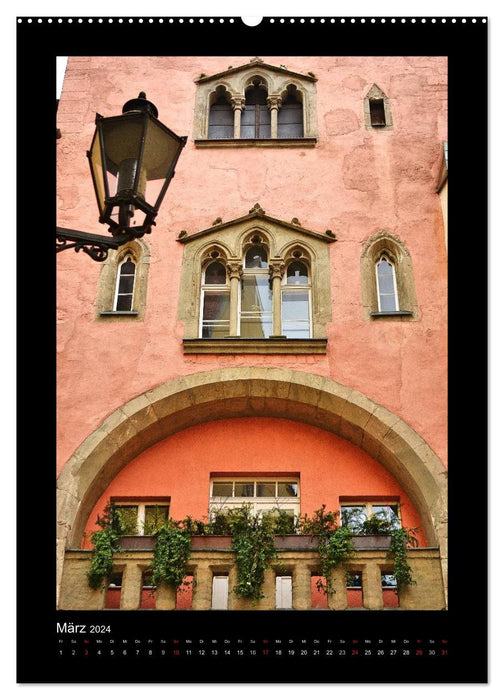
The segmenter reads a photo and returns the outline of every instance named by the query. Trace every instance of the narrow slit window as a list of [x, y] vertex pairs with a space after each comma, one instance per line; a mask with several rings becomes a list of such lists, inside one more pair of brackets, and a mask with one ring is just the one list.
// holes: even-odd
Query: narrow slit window
[[395, 271], [394, 265], [386, 256], [382, 256], [376, 266], [377, 293], [378, 299], [378, 310], [381, 312], [393, 312], [399, 310]]
[[118, 273], [114, 309], [116, 311], [133, 311], [133, 300], [135, 281], [136, 266], [131, 257], [129, 255], [124, 262], [120, 265]]

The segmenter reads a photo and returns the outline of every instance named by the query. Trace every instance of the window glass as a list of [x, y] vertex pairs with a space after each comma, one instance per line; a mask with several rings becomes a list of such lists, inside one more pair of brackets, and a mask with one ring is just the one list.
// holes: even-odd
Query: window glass
[[214, 482], [212, 492], [213, 496], [224, 497], [231, 497], [233, 494], [233, 486], [232, 482]]
[[379, 311], [394, 311], [398, 310], [395, 288], [395, 274], [393, 265], [385, 258], [382, 258], [377, 265], [377, 277], [379, 304]]
[[272, 293], [269, 280], [266, 275], [248, 275], [242, 277], [241, 316], [241, 337], [255, 338], [268, 337], [272, 334]]
[[308, 273], [306, 265], [299, 261], [291, 263], [288, 267], [287, 272], [287, 284], [308, 284]]
[[382, 574], [381, 577], [381, 583], [382, 587], [392, 587], [396, 588], [397, 586], [397, 582], [395, 576], [394, 576], [390, 574]]
[[275, 492], [276, 486], [275, 482], [257, 482], [257, 497], [275, 497]]
[[289, 94], [281, 106], [278, 115], [278, 127], [277, 132], [279, 138], [298, 138], [303, 136], [303, 118], [302, 105], [293, 94]]
[[145, 505], [144, 535], [150, 535], [156, 533], [162, 525], [168, 521], [169, 505]]
[[212, 262], [206, 269], [204, 283], [207, 284], [226, 284], [226, 272], [225, 268], [223, 264], [219, 262]]
[[230, 138], [234, 138], [234, 116], [232, 108], [230, 104], [226, 102], [225, 98], [222, 95], [210, 108], [208, 131], [208, 139]]
[[119, 275], [117, 285], [117, 293], [116, 297], [115, 310], [120, 311], [132, 311], [133, 295], [135, 276], [135, 265], [129, 257], [125, 262], [122, 263], [119, 269]]
[[202, 330], [202, 337], [206, 338], [221, 337], [229, 335], [229, 325], [230, 307], [229, 292], [223, 291], [212, 291], [204, 290]]
[[360, 525], [367, 519], [366, 505], [352, 505], [350, 506], [341, 506], [340, 513], [342, 525], [347, 527], [351, 530], [358, 530]]
[[138, 507], [135, 505], [120, 505], [115, 507], [120, 515], [122, 523], [126, 527], [124, 534], [127, 535], [136, 535], [138, 532], [138, 526], [137, 522], [138, 518]]
[[254, 482], [236, 482], [235, 485], [235, 494], [234, 492], [235, 497], [254, 497]]
[[379, 519], [384, 520], [388, 522], [395, 528], [399, 528], [400, 526], [398, 508], [398, 504], [392, 505], [372, 505], [372, 514], [377, 516]]
[[298, 484], [295, 482], [278, 482], [278, 498], [287, 497], [298, 497]]
[[309, 290], [286, 290], [282, 291], [282, 333], [289, 338], [306, 338], [310, 337], [309, 298]]
[[254, 245], [248, 249], [245, 258], [245, 266], [247, 269], [258, 268], [266, 269], [268, 266], [268, 256], [267, 251], [264, 246]]

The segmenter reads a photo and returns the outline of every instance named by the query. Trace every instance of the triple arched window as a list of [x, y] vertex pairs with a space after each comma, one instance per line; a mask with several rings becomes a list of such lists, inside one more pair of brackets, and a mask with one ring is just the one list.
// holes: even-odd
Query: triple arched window
[[237, 337], [253, 339], [284, 338], [312, 338], [310, 260], [308, 252], [299, 246], [283, 257], [271, 257], [268, 245], [260, 235], [256, 235], [244, 244], [242, 259], [232, 259], [216, 247], [204, 256], [201, 275], [200, 338], [215, 338]]

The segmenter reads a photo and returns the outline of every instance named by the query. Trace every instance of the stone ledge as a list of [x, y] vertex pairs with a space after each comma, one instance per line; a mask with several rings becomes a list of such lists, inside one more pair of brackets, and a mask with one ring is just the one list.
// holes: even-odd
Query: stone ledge
[[235, 338], [207, 339], [198, 338], [194, 339], [183, 339], [184, 354], [326, 354], [327, 338], [307, 339], [280, 338], [250, 339], [249, 338]]
[[242, 138], [244, 139], [195, 139], [194, 141], [196, 148], [211, 148], [222, 147], [226, 148], [247, 147], [314, 147], [317, 142], [317, 137], [302, 137], [298, 138], [256, 139]]

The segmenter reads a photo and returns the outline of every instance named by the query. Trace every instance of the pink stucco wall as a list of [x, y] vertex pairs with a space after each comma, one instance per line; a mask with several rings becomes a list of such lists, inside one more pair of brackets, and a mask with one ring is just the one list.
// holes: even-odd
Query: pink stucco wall
[[[442, 141], [446, 139], [447, 63], [444, 57], [261, 57], [266, 62], [317, 75], [318, 145], [314, 148], [195, 149], [192, 138], [196, 78], [249, 62], [251, 57], [134, 57], [70, 57], [58, 112], [62, 137], [57, 143], [58, 171], [58, 226], [101, 233], [86, 154], [93, 136], [95, 111], [107, 117], [121, 113], [123, 103], [143, 90], [159, 109], [159, 118], [178, 134], [189, 137], [149, 242], [151, 254], [145, 321], [124, 323], [94, 321], [99, 266], [82, 253], [65, 252], [58, 255], [58, 297], [57, 320], [58, 364], [58, 471], [80, 444], [114, 410], [133, 397], [168, 380], [195, 372], [239, 365], [271, 365], [324, 375], [359, 391], [400, 416], [422, 436], [442, 460], [446, 463], [446, 252], [441, 207], [435, 190], [441, 161]], [[184, 328], [177, 315], [183, 249], [176, 239], [182, 228], [190, 233], [210, 226], [218, 215], [225, 221], [244, 215], [257, 201], [271, 215], [287, 221], [296, 216], [305, 227], [318, 231], [333, 230], [339, 240], [330, 246], [333, 319], [327, 326], [328, 348], [326, 356], [183, 356]], [[361, 304], [360, 256], [363, 245], [372, 234], [384, 229], [400, 237], [411, 253], [420, 318], [418, 322], [364, 322]], [[390, 97], [394, 127], [391, 131], [369, 132], [363, 127], [363, 97], [374, 82]], [[175, 436], [158, 447], [161, 451], [185, 438]], [[128, 474], [138, 468], [137, 460], [128, 469]]]

